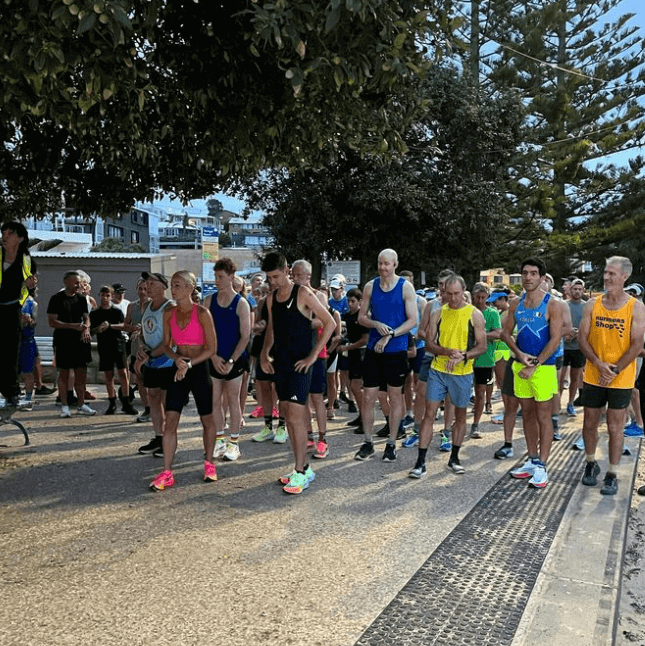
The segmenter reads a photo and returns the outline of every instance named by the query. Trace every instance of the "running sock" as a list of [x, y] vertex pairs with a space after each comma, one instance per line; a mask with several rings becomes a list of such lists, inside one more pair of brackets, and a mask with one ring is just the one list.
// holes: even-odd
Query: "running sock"
[[451, 455], [450, 460], [458, 459], [459, 457], [459, 451], [461, 447], [453, 444], [451, 451]]
[[278, 428], [282, 428], [285, 427], [285, 418], [283, 417], [279, 417], [278, 420]]
[[418, 451], [418, 456], [416, 466], [420, 466], [424, 464], [426, 460], [427, 449], [428, 448], [424, 449], [419, 448]]
[[505, 442], [503, 448], [512, 448], [512, 442]]
[[271, 430], [272, 430], [272, 421], [273, 419], [271, 415], [264, 417], [265, 425], [265, 426]]
[[396, 447], [396, 441], [391, 439], [388, 439], [386, 443], [387, 445], [391, 445], [395, 447]]
[[586, 454], [585, 457], [587, 462], [594, 462], [596, 461], [595, 457], [595, 453], [593, 454]]
[[609, 474], [611, 474], [615, 476], [617, 471], [618, 465], [619, 464], [611, 464], [611, 462], [608, 466], [606, 473]]

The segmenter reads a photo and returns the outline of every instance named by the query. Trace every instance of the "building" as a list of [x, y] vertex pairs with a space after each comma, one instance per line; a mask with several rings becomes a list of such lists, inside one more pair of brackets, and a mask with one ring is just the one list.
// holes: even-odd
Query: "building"
[[493, 288], [503, 285], [521, 285], [521, 274], [516, 273], [514, 274], [506, 274], [504, 268], [495, 268], [493, 269], [488, 269], [480, 271], [480, 276], [479, 281]]

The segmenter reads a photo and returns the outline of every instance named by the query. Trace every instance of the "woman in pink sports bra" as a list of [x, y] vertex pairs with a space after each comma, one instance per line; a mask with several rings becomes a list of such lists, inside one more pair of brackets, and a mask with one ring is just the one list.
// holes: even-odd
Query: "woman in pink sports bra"
[[215, 439], [215, 427], [213, 415], [212, 385], [209, 369], [209, 360], [218, 348], [212, 316], [207, 308], [193, 302], [191, 296], [196, 286], [196, 277], [189, 271], [179, 271], [172, 276], [170, 287], [176, 305], [167, 307], [164, 313], [164, 330], [163, 353], [174, 360], [176, 371], [174, 379], [168, 387], [166, 395], [165, 424], [162, 441], [164, 465], [163, 470], [150, 484], [151, 490], [158, 491], [174, 486], [174, 478], [171, 468], [177, 445], [177, 431], [182, 409], [192, 392], [203, 427], [203, 437], [205, 453], [204, 480], [210, 482], [217, 480], [216, 469], [212, 459]]

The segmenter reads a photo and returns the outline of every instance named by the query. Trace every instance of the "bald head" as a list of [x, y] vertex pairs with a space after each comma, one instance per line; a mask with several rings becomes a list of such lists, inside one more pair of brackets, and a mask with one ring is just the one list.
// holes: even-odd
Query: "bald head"
[[393, 262], [398, 263], [398, 256], [396, 252], [392, 249], [385, 249], [380, 252], [378, 257], [380, 261], [380, 259], [385, 259], [390, 260]]

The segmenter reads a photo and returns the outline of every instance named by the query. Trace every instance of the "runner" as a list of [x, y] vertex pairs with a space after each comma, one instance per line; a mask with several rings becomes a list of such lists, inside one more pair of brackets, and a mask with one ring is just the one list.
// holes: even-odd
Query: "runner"
[[[211, 358], [210, 372], [213, 379], [213, 412], [216, 430], [216, 440], [213, 455], [214, 459], [221, 458], [227, 461], [237, 460], [240, 456], [239, 441], [242, 413], [240, 401], [240, 392], [245, 370], [248, 366], [247, 346], [250, 338], [251, 314], [249, 302], [233, 289], [236, 266], [230, 258], [221, 258], [214, 264], [215, 280], [218, 291], [205, 299], [204, 306], [211, 312], [217, 337], [217, 352]], [[229, 443], [225, 441], [224, 426], [225, 421], [223, 406], [228, 403], [230, 435]]]
[[146, 282], [146, 293], [151, 300], [146, 306], [141, 318], [141, 343], [138, 347], [135, 370], [141, 377], [147, 392], [150, 409], [150, 417], [155, 435], [152, 440], [138, 449], [139, 454], [151, 454], [155, 457], [163, 457], [163, 448], [162, 439], [165, 423], [165, 411], [166, 391], [174, 376], [174, 361], [163, 352], [164, 324], [163, 325], [165, 308], [175, 303], [166, 298], [165, 291], [168, 287], [168, 280], [163, 274], [144, 272], [140, 275]]
[[422, 478], [426, 473], [426, 454], [432, 439], [435, 417], [442, 400], [449, 394], [455, 409], [455, 422], [452, 437], [451, 455], [447, 467], [458, 475], [466, 472], [459, 459], [459, 452], [466, 432], [466, 414], [473, 382], [473, 367], [474, 359], [484, 353], [487, 348], [484, 317], [478, 309], [464, 301], [465, 282], [461, 276], [453, 274], [445, 278], [445, 303], [438, 312], [431, 313], [425, 344], [434, 357], [428, 375], [425, 414], [420, 429], [419, 445], [417, 462], [408, 475], [413, 478]]
[[193, 395], [203, 428], [203, 439], [205, 456], [204, 469], [204, 481], [212, 482], [217, 480], [216, 468], [213, 459], [215, 432], [211, 378], [209, 372], [209, 359], [217, 350], [217, 342], [212, 318], [207, 308], [193, 302], [191, 296], [196, 285], [196, 278], [190, 271], [178, 271], [171, 278], [171, 293], [177, 304], [164, 309], [164, 338], [161, 352], [174, 360], [175, 375], [168, 387], [166, 398], [166, 420], [162, 439], [163, 447], [163, 470], [150, 484], [151, 490], [160, 491], [175, 485], [172, 465], [177, 446], [177, 431], [181, 413], [191, 391]]
[[573, 403], [576, 398], [581, 382], [582, 373], [586, 360], [579, 346], [578, 339], [578, 331], [584, 308], [586, 302], [583, 298], [585, 285], [581, 279], [577, 278], [569, 282], [569, 300], [565, 302], [569, 308], [572, 321], [571, 331], [564, 338], [564, 350], [563, 369], [559, 384], [560, 394], [564, 389], [564, 375], [566, 367], [570, 367], [569, 378], [569, 394], [567, 408], [567, 415], [574, 418], [577, 414]]
[[583, 375], [582, 401], [584, 409], [583, 428], [586, 462], [582, 483], [587, 486], [595, 486], [600, 469], [595, 457], [598, 438], [598, 426], [601, 414], [606, 410], [606, 418], [609, 437], [609, 461], [601, 493], [605, 495], [616, 495], [618, 486], [617, 469], [623, 449], [623, 429], [636, 377], [636, 358], [642, 350], [645, 336], [645, 305], [627, 294], [623, 288], [632, 271], [632, 262], [625, 257], [615, 256], [607, 259], [604, 274], [605, 293], [601, 296], [590, 299], [584, 308], [578, 336], [580, 348], [587, 360]]
[[490, 411], [491, 403], [493, 376], [493, 372], [495, 364], [495, 348], [501, 333], [501, 320], [498, 310], [487, 305], [487, 300], [490, 294], [488, 286], [482, 283], [476, 283], [472, 289], [473, 304], [482, 314], [484, 318], [487, 345], [486, 351], [475, 360], [474, 369], [475, 397], [473, 419], [469, 436], [470, 439], [478, 439], [482, 437], [479, 428], [479, 423], [486, 403]]
[[142, 276], [137, 281], [137, 288], [138, 300], [129, 304], [125, 318], [124, 330], [129, 334], [132, 340], [128, 365], [129, 365], [129, 373], [130, 383], [136, 385], [144, 410], [135, 420], [142, 423], [150, 421], [150, 408], [146, 389], [139, 375], [135, 372], [134, 367], [141, 342], [141, 325], [142, 315], [151, 299], [147, 296], [146, 281]]
[[[282, 254], [271, 252], [265, 256], [261, 266], [271, 287], [275, 289], [267, 298], [269, 318], [265, 340], [260, 359], [264, 373], [275, 374], [276, 390], [284, 413], [295, 459], [295, 469], [287, 476], [280, 478], [284, 491], [293, 494], [299, 494], [309, 487], [316, 475], [307, 462], [307, 433], [306, 416], [310, 414], [306, 405], [311, 383], [312, 367], [335, 327], [334, 321], [327, 309], [310, 289], [295, 284], [290, 280], [286, 260]], [[323, 330], [315, 341], [311, 323], [313, 317], [322, 320]], [[268, 357], [273, 350], [273, 361]]]
[[[543, 489], [548, 483], [547, 463], [553, 439], [553, 426], [551, 416], [553, 395], [557, 392], [556, 352], [561, 340], [563, 310], [551, 295], [543, 292], [541, 288], [547, 269], [542, 260], [529, 258], [521, 264], [522, 286], [525, 292], [520, 299], [512, 302], [503, 325], [502, 340], [509, 345], [516, 358], [512, 365], [515, 396], [521, 401], [523, 426], [528, 452], [528, 459], [522, 466], [511, 471], [510, 475], [515, 478], [529, 478], [529, 486]], [[512, 338], [512, 332], [517, 324], [517, 339]]]
[[403, 388], [409, 368], [407, 354], [409, 331], [418, 324], [416, 300], [413, 286], [404, 278], [397, 275], [398, 257], [393, 249], [384, 249], [378, 256], [378, 277], [366, 284], [358, 320], [359, 324], [370, 330], [368, 343], [363, 363], [363, 406], [361, 410], [365, 441], [355, 456], [355, 460], [368, 460], [374, 453], [372, 436], [374, 420], [374, 407], [379, 391], [387, 392], [390, 404], [389, 426], [390, 434], [382, 457], [383, 461], [392, 462], [396, 460], [396, 438], [404, 411]]

